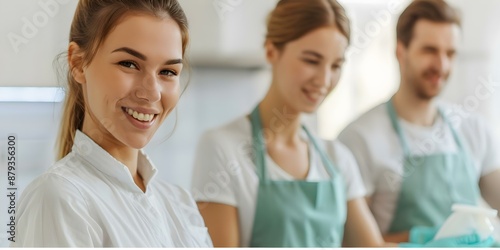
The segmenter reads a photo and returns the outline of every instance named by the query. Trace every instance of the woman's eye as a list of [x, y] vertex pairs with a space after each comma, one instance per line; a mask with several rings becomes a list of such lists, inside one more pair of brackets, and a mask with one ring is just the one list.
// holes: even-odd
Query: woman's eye
[[160, 75], [173, 76], [177, 76], [177, 72], [176, 72], [172, 70], [162, 70], [161, 72], [160, 70]]
[[313, 65], [317, 65], [320, 63], [318, 61], [307, 59], [303, 59], [303, 61], [309, 64]]
[[129, 61], [121, 61], [123, 62], [119, 62], [119, 66], [120, 65], [127, 68], [134, 69], [138, 69], [137, 65], [133, 62]]

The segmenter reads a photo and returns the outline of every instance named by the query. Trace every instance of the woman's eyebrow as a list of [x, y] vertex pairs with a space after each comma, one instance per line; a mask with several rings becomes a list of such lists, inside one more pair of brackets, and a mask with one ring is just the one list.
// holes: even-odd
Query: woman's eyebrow
[[114, 50], [112, 53], [119, 52], [123, 52], [127, 53], [144, 61], [147, 61], [147, 57], [139, 52], [130, 48], [126, 47], [122, 47]]
[[172, 60], [168, 60], [165, 64], [166, 65], [183, 64], [183, 60], [181, 59], [170, 59]]
[[315, 51], [310, 50], [306, 50], [301, 53], [307, 55], [311, 55], [315, 57], [316, 57], [321, 60], [322, 59], [324, 58], [323, 55], [322, 55], [319, 53]]
[[[133, 49], [126, 47], [122, 47], [112, 51], [112, 53], [119, 52], [123, 52], [127, 53], [144, 61], [147, 61], [147, 56], [146, 56], [139, 52]], [[166, 60], [165, 65], [183, 64], [183, 60], [181, 59], [171, 59], [167, 61]]]

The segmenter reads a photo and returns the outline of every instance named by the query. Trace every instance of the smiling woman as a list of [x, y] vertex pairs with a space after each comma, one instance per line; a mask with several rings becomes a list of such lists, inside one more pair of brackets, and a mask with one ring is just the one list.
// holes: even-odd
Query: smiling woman
[[[176, 22], [170, 18], [162, 19], [152, 16], [140, 14], [128, 14], [120, 19], [120, 25], [116, 26], [96, 53], [91, 64], [81, 66], [77, 63], [83, 59], [80, 46], [74, 42], [70, 44], [70, 63], [73, 67], [73, 77], [82, 87], [84, 99], [88, 106], [82, 128], [82, 132], [86, 133], [95, 141], [103, 141], [101, 146], [105, 149], [110, 146], [118, 145], [130, 148], [143, 148], [152, 137], [162, 122], [175, 106], [178, 100], [180, 91], [178, 74], [182, 69], [182, 41], [180, 29]], [[163, 29], [168, 32], [156, 32]]]
[[59, 161], [44, 174], [33, 181], [22, 194], [17, 215], [16, 241], [13, 246], [38, 247], [209, 247], [212, 243], [194, 201], [184, 189], [154, 179], [157, 169], [141, 149], [147, 145], [164, 120], [176, 106], [180, 95], [180, 74], [183, 68], [183, 59], [188, 40], [186, 17], [176, 0], [155, 0], [147, 1], [125, 0], [80, 0], [72, 23], [68, 53], [69, 68], [68, 77], [68, 89], [59, 140]]

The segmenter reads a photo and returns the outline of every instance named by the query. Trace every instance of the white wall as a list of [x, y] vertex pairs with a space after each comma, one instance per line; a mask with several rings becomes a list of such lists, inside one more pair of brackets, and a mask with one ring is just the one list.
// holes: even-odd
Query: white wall
[[1, 0], [0, 6], [0, 86], [58, 86], [52, 65], [55, 56], [66, 49], [68, 44], [70, 24], [75, 10], [77, 1], [73, 0], [29, 0], [9, 1]]

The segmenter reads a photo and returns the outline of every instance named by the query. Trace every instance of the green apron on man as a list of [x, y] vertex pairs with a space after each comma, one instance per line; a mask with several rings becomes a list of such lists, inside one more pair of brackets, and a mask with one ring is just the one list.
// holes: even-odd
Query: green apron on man
[[451, 213], [451, 208], [454, 203], [477, 205], [480, 194], [473, 163], [461, 139], [452, 125], [442, 111], [439, 108], [439, 114], [450, 128], [457, 146], [456, 152], [449, 152], [424, 155], [411, 155], [408, 143], [399, 123], [397, 114], [391, 99], [387, 104], [388, 111], [392, 125], [398, 136], [404, 152], [404, 168], [402, 181], [396, 209], [389, 232], [409, 231], [414, 226], [440, 227]]

